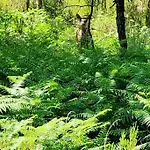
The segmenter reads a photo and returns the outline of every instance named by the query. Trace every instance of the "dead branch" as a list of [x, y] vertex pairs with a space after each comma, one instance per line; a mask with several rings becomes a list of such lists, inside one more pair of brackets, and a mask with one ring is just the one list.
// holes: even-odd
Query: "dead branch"
[[[81, 7], [79, 8], [86, 7], [91, 7], [91, 5], [68, 5], [63, 8], [74, 7]], [[92, 5], [95, 6], [99, 6], [97, 5]]]

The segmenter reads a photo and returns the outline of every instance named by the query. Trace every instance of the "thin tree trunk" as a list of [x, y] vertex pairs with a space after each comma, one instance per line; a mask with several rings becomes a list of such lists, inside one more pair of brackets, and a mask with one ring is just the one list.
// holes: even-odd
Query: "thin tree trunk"
[[93, 49], [94, 47], [94, 43], [90, 29], [91, 25], [91, 19], [93, 14], [94, 6], [94, 0], [92, 0], [91, 3], [91, 9], [90, 13], [89, 18], [88, 30], [91, 38], [91, 43]]
[[147, 8], [146, 19], [146, 26], [149, 27], [150, 27], [150, 0], [148, 2]]
[[27, 12], [30, 6], [30, 0], [26, 0], [26, 10]]
[[119, 41], [121, 47], [127, 49], [127, 41], [126, 36], [125, 23], [124, 8], [124, 0], [116, 0], [116, 17], [117, 15], [116, 19], [117, 29]]
[[101, 4], [102, 6], [102, 8], [105, 12], [106, 8], [106, 0], [102, 0]]
[[41, 9], [42, 7], [42, 0], [37, 0], [37, 9]]

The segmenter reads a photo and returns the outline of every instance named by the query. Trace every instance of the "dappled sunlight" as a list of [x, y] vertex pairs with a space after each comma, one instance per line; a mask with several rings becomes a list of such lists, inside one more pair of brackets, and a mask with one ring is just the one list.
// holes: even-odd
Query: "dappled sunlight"
[[[17, 4], [17, 1], [5, 0], [0, 3], [0, 132], [0, 149], [45, 150], [43, 149], [58, 150], [111, 150], [124, 149], [128, 150], [137, 149], [150, 149], [149, 141], [150, 119], [150, 38], [150, 30], [145, 21], [147, 6], [146, 1], [125, 2], [125, 13], [126, 25], [125, 23], [126, 38], [119, 39], [121, 29], [117, 29], [121, 24], [116, 24], [116, 4], [111, 1], [100, 1], [96, 0], [93, 6], [94, 10], [91, 17], [87, 25], [84, 21], [86, 20], [85, 16], [91, 13], [91, 1], [66, 0], [62, 1], [58, 0], [54, 1], [42, 0], [30, 1], [20, 0]], [[76, 32], [80, 30], [81, 40], [76, 41]], [[78, 19], [80, 26], [76, 24], [76, 14], [78, 14]], [[94, 48], [88, 38], [88, 37], [92, 37]], [[122, 44], [127, 41], [127, 47]], [[89, 22], [91, 23], [89, 28]]]

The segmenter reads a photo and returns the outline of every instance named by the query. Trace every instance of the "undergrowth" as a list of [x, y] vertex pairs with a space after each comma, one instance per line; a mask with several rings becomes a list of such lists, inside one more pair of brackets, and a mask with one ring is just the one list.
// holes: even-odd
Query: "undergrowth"
[[150, 110], [150, 89], [149, 85], [150, 79], [149, 75], [150, 67], [150, 58], [149, 51], [150, 49], [149, 36], [150, 30], [143, 26], [139, 31], [130, 34], [128, 39], [129, 47], [126, 51], [119, 50], [116, 41], [116, 37], [108, 39], [114, 46], [104, 45], [105, 42], [98, 40], [99, 44], [95, 45], [95, 49], [87, 49], [79, 48], [74, 39], [74, 28], [66, 23], [62, 17], [51, 18], [41, 10], [31, 10], [27, 13], [13, 12], [0, 12], [1, 23], [0, 38], [0, 94], [0, 149], [38, 149], [52, 149], [77, 150], [82, 149], [97, 150], [102, 149], [107, 150], [126, 149], [124, 150], [139, 149], [149, 149], [150, 145], [149, 136], [150, 138], [150, 118], [149, 114]]

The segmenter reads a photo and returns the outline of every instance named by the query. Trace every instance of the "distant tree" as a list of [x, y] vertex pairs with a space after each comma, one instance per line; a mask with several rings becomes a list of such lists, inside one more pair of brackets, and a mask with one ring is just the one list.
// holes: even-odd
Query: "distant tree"
[[64, 13], [62, 13], [62, 12], [64, 8], [63, 6], [64, 6], [63, 4], [63, 0], [44, 0], [42, 1], [43, 3], [42, 4], [45, 10], [47, 11], [51, 18], [54, 18], [59, 15], [64, 15]]
[[148, 2], [147, 8], [146, 19], [146, 26], [149, 27], [150, 27], [150, 0]]
[[[106, 0], [102, 0], [101, 2], [101, 6], [103, 10], [106, 10]], [[98, 0], [98, 2], [99, 2], [99, 1]]]
[[89, 21], [88, 28], [91, 38], [91, 43], [93, 49], [94, 47], [94, 43], [91, 32], [90, 33], [91, 23], [91, 19], [93, 14], [94, 8], [94, 6], [95, 0], [92, 0], [91, 3], [91, 8], [89, 17]]
[[126, 36], [125, 23], [124, 8], [124, 0], [117, 0], [113, 1], [116, 3], [116, 19], [117, 29], [119, 41], [121, 47], [127, 49], [127, 41]]
[[26, 0], [26, 10], [27, 12], [30, 6], [30, 0]]
[[42, 3], [43, 5], [42, 0], [38, 0], [36, 1], [37, 5], [37, 9], [41, 9], [42, 7]]

